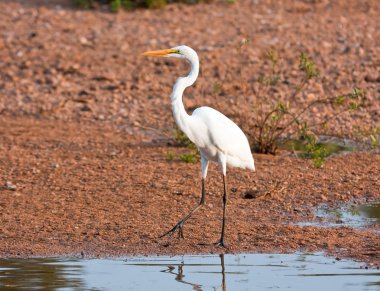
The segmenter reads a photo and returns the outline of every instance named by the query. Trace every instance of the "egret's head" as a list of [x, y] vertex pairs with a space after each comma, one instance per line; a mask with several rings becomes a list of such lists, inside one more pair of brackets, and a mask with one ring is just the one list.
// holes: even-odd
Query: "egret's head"
[[185, 58], [190, 60], [197, 56], [196, 52], [191, 48], [187, 46], [183, 45], [179, 46], [177, 46], [170, 49], [161, 50], [153, 51], [148, 51], [142, 54], [145, 56], [155, 56], [170, 57]]

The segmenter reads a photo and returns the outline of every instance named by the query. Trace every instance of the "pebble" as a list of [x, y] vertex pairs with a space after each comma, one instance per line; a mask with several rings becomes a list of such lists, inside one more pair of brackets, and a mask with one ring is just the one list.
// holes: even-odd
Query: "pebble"
[[366, 75], [364, 78], [365, 81], [368, 82], [380, 82], [380, 76], [370, 75]]
[[326, 201], [329, 199], [324, 195], [322, 193], [321, 198], [322, 201]]
[[56, 169], [60, 168], [59, 167], [59, 164], [55, 163], [52, 163], [51, 166], [51, 168]]
[[12, 183], [13, 182], [7, 181], [5, 185], [7, 189], [12, 191], [16, 191], [17, 187], [17, 186]]

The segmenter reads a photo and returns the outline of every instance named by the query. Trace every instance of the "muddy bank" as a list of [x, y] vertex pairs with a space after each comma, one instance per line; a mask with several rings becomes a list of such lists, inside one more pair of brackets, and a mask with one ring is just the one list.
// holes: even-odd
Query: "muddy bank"
[[[187, 150], [167, 145], [167, 134], [173, 127], [169, 96], [174, 80], [189, 69], [185, 63], [160, 59], [154, 60], [140, 57], [143, 51], [188, 44], [198, 51], [201, 62], [200, 77], [194, 86], [186, 90], [185, 105], [190, 111], [201, 105], [212, 106], [238, 122], [238, 113], [266, 97], [254, 95], [251, 89], [262, 73], [267, 73], [271, 66], [264, 60], [266, 52], [274, 47], [282, 60], [280, 69], [285, 79], [281, 80], [275, 96], [297, 108], [314, 99], [350, 92], [353, 86], [365, 90], [367, 98], [365, 110], [335, 116], [330, 105], [321, 105], [304, 118], [313, 124], [332, 114], [336, 117], [320, 130], [320, 134], [356, 138], [367, 137], [379, 123], [380, 102], [379, 71], [380, 47], [373, 44], [380, 38], [378, 26], [379, 1], [239, 1], [234, 5], [218, 2], [195, 5], [169, 5], [163, 10], [141, 10], [116, 14], [75, 9], [67, 0], [19, 1], [0, 1], [0, 86], [0, 257], [57, 256], [113, 256], [139, 254], [180, 254], [184, 253], [325, 251], [336, 256], [344, 256], [379, 265], [380, 255], [379, 224], [357, 229], [348, 227], [328, 228], [296, 224], [315, 220], [314, 210], [321, 204], [334, 205], [345, 202], [380, 201], [380, 155], [373, 152], [357, 152], [329, 158], [322, 169], [315, 169], [309, 160], [298, 159], [285, 150], [277, 155], [255, 155], [257, 174], [235, 169], [228, 170], [229, 201], [226, 240], [230, 247], [226, 250], [213, 246], [220, 234], [222, 211], [222, 180], [215, 166], [210, 167], [207, 183], [206, 205], [184, 226], [185, 240], [179, 241], [174, 236], [169, 243], [158, 238], [197, 204], [200, 197], [200, 165], [168, 159], [168, 152], [178, 155]], [[287, 100], [299, 78], [298, 57], [301, 52], [307, 53], [315, 62], [321, 73], [321, 79], [311, 83], [307, 90], [295, 100]], [[247, 42], [243, 50], [237, 49], [242, 42]]]
[[[322, 250], [338, 256], [345, 256], [379, 265], [379, 243], [378, 224], [357, 230], [349, 227], [330, 228], [295, 225], [301, 221], [313, 221], [315, 207], [321, 204], [335, 205], [345, 201], [378, 201], [380, 197], [379, 190], [380, 155], [366, 152], [359, 152], [329, 158], [322, 169], [313, 168], [311, 161], [296, 158], [285, 151], [276, 156], [266, 155], [256, 155], [257, 173], [231, 169], [228, 174], [229, 193], [227, 237], [229, 248], [225, 250], [214, 246], [220, 234], [222, 211], [222, 180], [216, 166], [210, 167], [207, 183], [206, 205], [185, 224], [184, 230], [185, 240], [179, 241], [175, 236], [169, 241], [157, 238], [198, 203], [200, 196], [200, 165], [168, 160], [166, 154], [169, 149], [178, 154], [184, 149], [144, 142], [131, 135], [116, 131], [109, 127], [94, 124], [63, 122], [55, 120], [27, 118], [2, 118], [0, 124], [0, 180], [16, 186], [12, 190], [4, 184], [0, 190], [1, 202], [0, 257], [60, 255], [111, 256], [138, 254], [169, 254], [233, 252], [289, 252], [298, 250], [313, 251]], [[248, 189], [257, 194], [257, 198], [243, 199]]]

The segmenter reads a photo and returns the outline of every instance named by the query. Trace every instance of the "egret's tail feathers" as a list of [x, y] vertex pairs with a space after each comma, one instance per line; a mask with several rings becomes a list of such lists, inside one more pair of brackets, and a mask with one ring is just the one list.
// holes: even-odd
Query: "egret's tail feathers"
[[255, 172], [256, 171], [255, 168], [254, 159], [252, 158], [250, 162], [250, 164], [248, 168], [249, 169]]
[[250, 159], [247, 159], [243, 160], [239, 158], [231, 156], [227, 156], [227, 164], [233, 167], [238, 167], [244, 169], [248, 169], [254, 171], [255, 171], [255, 166], [254, 161], [252, 155]]

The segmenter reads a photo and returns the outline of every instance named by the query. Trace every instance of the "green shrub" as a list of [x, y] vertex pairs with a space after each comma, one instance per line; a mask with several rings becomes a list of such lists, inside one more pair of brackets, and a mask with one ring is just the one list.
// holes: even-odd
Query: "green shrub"
[[187, 149], [187, 152], [176, 156], [173, 152], [169, 151], [166, 154], [166, 156], [167, 160], [172, 161], [178, 159], [183, 162], [188, 163], [194, 163], [199, 160], [200, 156], [197, 148], [195, 144], [191, 142], [189, 138], [180, 130], [177, 127], [173, 132], [173, 145], [176, 146], [183, 147]]
[[188, 154], [183, 154], [179, 156], [180, 160], [186, 163], [195, 163], [197, 159], [197, 153], [186, 153]]
[[[304, 52], [300, 54], [299, 61], [300, 79], [293, 87], [291, 93], [283, 99], [277, 98], [273, 95], [280, 80], [282, 80], [286, 77], [279, 73], [283, 71], [278, 69], [279, 59], [278, 53], [274, 50], [267, 51], [266, 57], [269, 61], [271, 70], [268, 74], [261, 74], [257, 79], [258, 85], [253, 93], [258, 97], [257, 102], [252, 108], [251, 112], [244, 114], [240, 114], [241, 121], [239, 122], [248, 136], [255, 152], [275, 154], [278, 147], [278, 141], [286, 137], [290, 138], [296, 136], [303, 138], [308, 145], [309, 157], [313, 158], [316, 167], [322, 166], [326, 155], [323, 148], [318, 145], [316, 136], [312, 130], [318, 126], [326, 125], [329, 120], [345, 112], [349, 112], [362, 109], [365, 99], [365, 93], [360, 89], [355, 87], [351, 93], [328, 97], [322, 96], [314, 100], [308, 101], [301, 109], [291, 105], [301, 93], [305, 91], [310, 81], [314, 79], [318, 82], [320, 73], [315, 64]], [[329, 104], [335, 109], [330, 116], [325, 116], [321, 123], [309, 125], [304, 118], [311, 108], [321, 104]], [[240, 56], [243, 51], [242, 47], [250, 42], [245, 42], [238, 46]]]
[[166, 0], [146, 0], [146, 4], [148, 8], [153, 9], [158, 9], [163, 7], [167, 4]]
[[[170, 3], [177, 3], [194, 4], [202, 2], [210, 2], [210, 0], [72, 0], [75, 5], [83, 9], [90, 9], [102, 4], [108, 6], [111, 12], [117, 12], [121, 9], [129, 10], [137, 8], [141, 8], [158, 9], [163, 7]], [[224, 0], [228, 3], [234, 3], [236, 0]]]
[[93, 8], [93, 3], [94, 5], [93, 1], [95, 0], [73, 0], [74, 5], [75, 5], [83, 9], [88, 9]]

